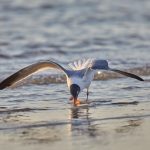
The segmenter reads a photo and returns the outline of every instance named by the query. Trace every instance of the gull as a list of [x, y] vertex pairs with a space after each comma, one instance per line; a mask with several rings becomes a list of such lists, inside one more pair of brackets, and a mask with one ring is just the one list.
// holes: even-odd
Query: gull
[[37, 72], [47, 69], [56, 69], [62, 71], [65, 75], [67, 80], [67, 84], [71, 95], [71, 99], [73, 100], [73, 104], [76, 105], [80, 103], [79, 99], [78, 101], [78, 96], [80, 92], [81, 92], [85, 89], [87, 90], [86, 95], [87, 93], [87, 99], [88, 101], [89, 89], [91, 82], [94, 78], [95, 73], [100, 70], [102, 70], [113, 71], [129, 77], [134, 78], [140, 81], [144, 81], [142, 78], [134, 74], [123, 71], [116, 69], [110, 68], [107, 60], [95, 59], [90, 58], [88, 59], [83, 59], [77, 60], [73, 62], [68, 64], [70, 68], [68, 69], [64, 68], [63, 66], [56, 62], [52, 60], [44, 61], [39, 62], [28, 66], [22, 69], [11, 75], [5, 79], [0, 83], [0, 90], [2, 90], [13, 85], [18, 82], [31, 75]]

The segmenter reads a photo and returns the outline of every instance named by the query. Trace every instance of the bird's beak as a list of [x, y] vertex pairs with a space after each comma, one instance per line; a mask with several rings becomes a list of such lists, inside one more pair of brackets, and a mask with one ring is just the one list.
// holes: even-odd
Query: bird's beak
[[75, 105], [80, 91], [80, 87], [76, 84], [72, 84], [70, 87], [70, 92], [73, 97], [74, 103]]

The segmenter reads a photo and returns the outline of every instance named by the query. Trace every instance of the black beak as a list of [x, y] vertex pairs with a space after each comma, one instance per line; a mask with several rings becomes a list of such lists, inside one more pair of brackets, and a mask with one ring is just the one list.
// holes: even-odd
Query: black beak
[[80, 87], [76, 84], [72, 84], [70, 87], [70, 92], [73, 97], [74, 101], [74, 103], [77, 99], [80, 91]]

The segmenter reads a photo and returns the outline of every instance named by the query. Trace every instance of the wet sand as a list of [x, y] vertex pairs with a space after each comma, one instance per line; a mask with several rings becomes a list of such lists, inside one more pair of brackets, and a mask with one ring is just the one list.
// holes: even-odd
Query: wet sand
[[0, 149], [11, 150], [26, 150], [24, 149], [33, 150], [46, 150], [51, 149], [55, 150], [60, 149], [68, 150], [83, 149], [89, 149], [96, 150], [100, 149], [107, 150], [117, 150], [121, 149], [124, 150], [128, 149], [137, 150], [142, 150], [140, 149], [148, 150], [150, 145], [149, 141], [150, 139], [150, 110], [149, 103], [143, 102], [135, 103], [137, 102], [116, 102], [101, 100], [93, 100], [88, 104], [75, 107], [67, 102], [63, 107], [58, 101], [58, 109], [52, 107], [57, 104], [57, 102], [53, 104], [47, 101], [41, 102], [40, 101], [39, 105], [33, 108], [34, 104], [30, 104], [30, 108], [20, 108], [12, 109], [5, 107], [1, 107], [0, 110], [1, 119], [0, 120]]

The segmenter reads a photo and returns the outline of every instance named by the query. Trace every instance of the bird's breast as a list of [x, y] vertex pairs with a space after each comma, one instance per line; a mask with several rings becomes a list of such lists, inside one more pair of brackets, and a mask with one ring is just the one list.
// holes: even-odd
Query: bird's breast
[[81, 79], [78, 77], [71, 76], [73, 77], [68, 77], [67, 80], [67, 84], [69, 88], [71, 86], [69, 85], [75, 84], [80, 85], [81, 83]]
[[89, 86], [91, 82], [91, 80], [85, 80], [84, 78], [76, 77], [71, 77], [67, 78], [67, 84], [69, 88], [72, 84], [77, 84], [80, 88], [82, 90], [89, 87]]

